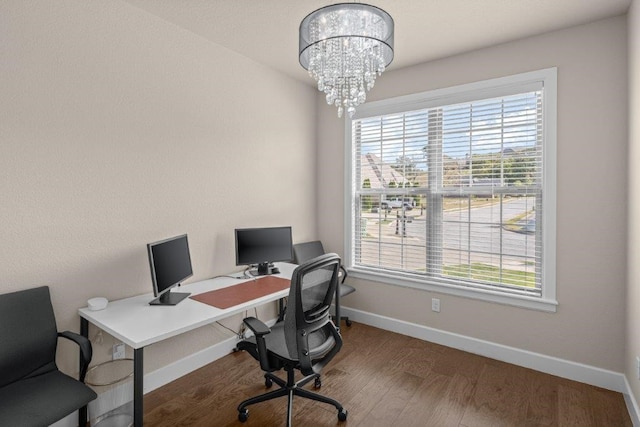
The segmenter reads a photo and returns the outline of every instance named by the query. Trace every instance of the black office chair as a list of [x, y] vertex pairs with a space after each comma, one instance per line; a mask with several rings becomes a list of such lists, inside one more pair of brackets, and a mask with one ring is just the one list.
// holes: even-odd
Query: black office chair
[[[293, 245], [294, 255], [294, 263], [299, 264], [326, 253], [321, 242], [322, 241], [309, 241], [311, 242], [300, 243]], [[355, 288], [351, 286], [343, 283], [347, 277], [347, 271], [341, 264], [340, 268], [342, 273], [342, 278], [339, 285], [339, 299], [356, 291]], [[339, 312], [340, 306], [339, 308], [340, 301], [336, 301], [336, 317], [340, 317], [340, 321], [344, 320], [347, 326], [351, 326], [352, 323], [348, 316], [340, 316]], [[338, 323], [338, 329], [339, 327], [339, 321]]]
[[[340, 259], [336, 254], [327, 254], [311, 260], [297, 267], [293, 273], [285, 318], [270, 328], [256, 318], [250, 317], [243, 320], [255, 335], [249, 339], [242, 341], [238, 344], [238, 349], [248, 351], [260, 364], [261, 368], [265, 373], [265, 385], [270, 388], [274, 382], [281, 388], [243, 401], [238, 407], [240, 421], [245, 422], [249, 416], [247, 406], [283, 396], [288, 396], [287, 426], [291, 426], [294, 395], [300, 396], [333, 405], [338, 411], [338, 419], [343, 422], [347, 417], [347, 412], [338, 401], [301, 388], [309, 382], [315, 379], [315, 389], [320, 387], [320, 371], [338, 352], [342, 346], [342, 339], [329, 314], [331, 304], [338, 282]], [[271, 373], [283, 369], [288, 373], [286, 381]], [[295, 382], [295, 370], [300, 371], [304, 377]]]
[[[97, 397], [96, 393], [83, 383], [92, 355], [91, 343], [87, 338], [72, 332], [57, 332], [56, 324], [48, 287], [39, 287], [0, 295], [0, 426], [32, 426], [36, 427], [47, 426], [61, 419], [79, 409], [79, 425], [85, 427], [87, 422], [87, 404]], [[59, 371], [56, 365], [55, 358], [58, 337], [64, 337], [77, 343], [81, 351], [79, 381]]]

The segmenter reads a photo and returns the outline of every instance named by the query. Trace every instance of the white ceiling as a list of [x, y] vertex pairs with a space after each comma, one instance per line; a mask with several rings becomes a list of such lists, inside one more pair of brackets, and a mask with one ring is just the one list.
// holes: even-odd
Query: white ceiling
[[[388, 70], [396, 69], [508, 41], [626, 13], [632, 0], [370, 0], [366, 1], [387, 11], [395, 20], [395, 58]], [[276, 69], [308, 84], [315, 84], [298, 62], [298, 28], [302, 19], [312, 11], [326, 5], [337, 3], [325, 0], [125, 0], [129, 3], [187, 30], [252, 59]]]

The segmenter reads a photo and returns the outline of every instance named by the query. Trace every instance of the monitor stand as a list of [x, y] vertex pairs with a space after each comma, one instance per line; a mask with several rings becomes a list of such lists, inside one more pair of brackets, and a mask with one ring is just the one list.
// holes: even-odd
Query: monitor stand
[[261, 276], [276, 274], [281, 272], [270, 262], [266, 262], [264, 263], [260, 263], [256, 265], [254, 264], [250, 267], [257, 267], [252, 269], [248, 270], [249, 275], [254, 277]]
[[269, 262], [265, 262], [263, 263], [259, 263], [258, 266], [257, 271], [257, 275], [267, 275], [270, 273], [270, 269], [269, 267], [270, 263]]
[[176, 305], [184, 299], [188, 297], [191, 293], [182, 293], [167, 291], [157, 298], [149, 302], [150, 305]]

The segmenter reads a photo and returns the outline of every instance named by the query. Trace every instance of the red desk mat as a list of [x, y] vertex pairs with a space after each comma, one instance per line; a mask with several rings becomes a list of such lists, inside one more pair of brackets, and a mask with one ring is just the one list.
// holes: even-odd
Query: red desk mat
[[286, 289], [290, 288], [290, 280], [279, 277], [269, 276], [265, 276], [255, 280], [253, 280], [224, 288], [192, 296], [190, 298], [203, 303], [222, 309], [224, 309]]

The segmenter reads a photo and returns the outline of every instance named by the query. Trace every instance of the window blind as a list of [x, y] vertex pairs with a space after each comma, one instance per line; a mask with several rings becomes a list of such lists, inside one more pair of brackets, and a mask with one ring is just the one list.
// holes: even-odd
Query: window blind
[[543, 89], [541, 84], [533, 90], [451, 104], [442, 104], [414, 110], [352, 120], [353, 161], [352, 248], [353, 265], [357, 267], [449, 285], [498, 290], [502, 292], [541, 296], [543, 247], [542, 241], [543, 183]]

